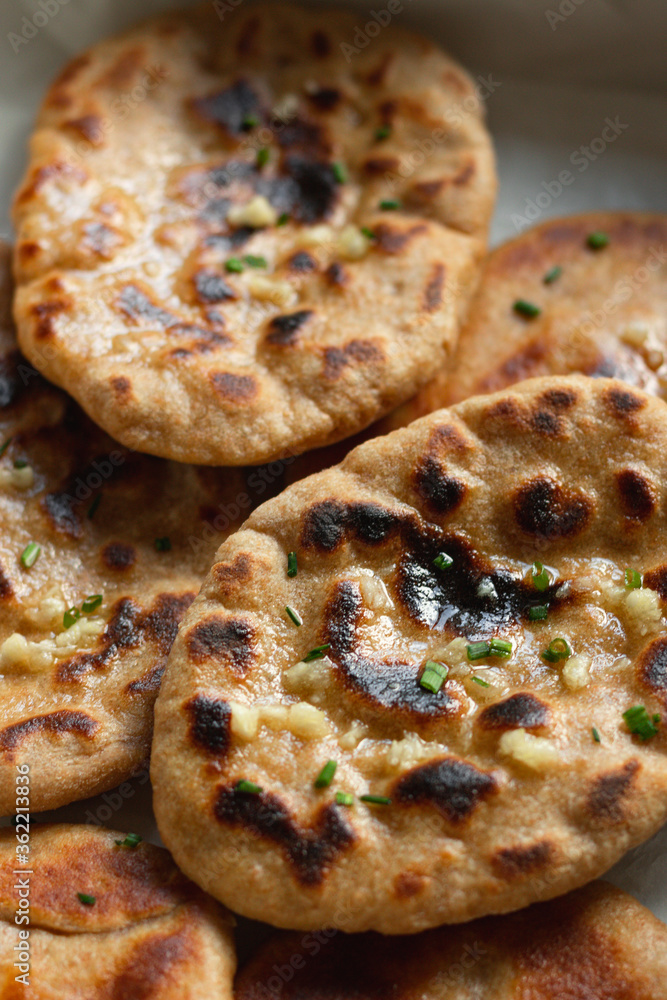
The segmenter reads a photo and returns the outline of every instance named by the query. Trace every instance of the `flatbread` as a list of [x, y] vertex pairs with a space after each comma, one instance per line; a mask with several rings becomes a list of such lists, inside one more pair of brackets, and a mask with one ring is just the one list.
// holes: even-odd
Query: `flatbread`
[[461, 927], [437, 929], [415, 937], [387, 938], [373, 933], [352, 936], [328, 933], [315, 935], [277, 933], [241, 971], [235, 985], [236, 1000], [350, 1000], [373, 1000], [390, 996], [395, 1000], [534, 1000], [663, 1000], [667, 997], [667, 927], [627, 894], [605, 883], [595, 883], [562, 898], [501, 918], [486, 918]]
[[29, 836], [29, 853], [20, 853], [27, 863], [18, 862], [17, 839], [26, 836], [21, 827], [0, 831], [0, 995], [13, 1000], [36, 997], [112, 1000], [182, 1000], [231, 1000], [235, 961], [232, 917], [182, 876], [164, 850], [143, 842], [133, 848], [116, 843], [127, 835], [89, 826], [55, 825], [33, 827]]
[[[32, 769], [31, 806], [34, 811], [49, 809], [108, 789], [146, 765], [152, 730], [152, 708], [166, 659], [180, 619], [195, 596], [218, 545], [230, 530], [240, 524], [255, 496], [241, 471], [204, 469], [171, 463], [130, 452], [99, 431], [69, 398], [45, 382], [19, 353], [5, 312], [5, 323], [0, 322], [0, 553], [0, 815], [13, 814], [15, 765], [28, 761]], [[20, 559], [31, 542], [42, 548], [38, 559], [27, 569]], [[0, 246], [0, 275], [7, 276], [8, 250]], [[65, 629], [65, 613], [72, 607], [81, 618]], [[99, 595], [103, 598], [88, 605], [88, 613], [80, 614], [84, 600]], [[0, 294], [4, 308], [10, 299], [6, 280]]]
[[[161, 834], [183, 871], [234, 910], [282, 926], [404, 933], [510, 910], [564, 893], [598, 876], [667, 820], [667, 726], [653, 719], [667, 708], [667, 494], [667, 410], [664, 403], [616, 381], [573, 376], [532, 380], [495, 395], [471, 399], [355, 449], [341, 465], [305, 480], [259, 508], [221, 547], [207, 580], [179, 630], [157, 704], [152, 763], [155, 810]], [[467, 644], [501, 638], [512, 643], [512, 657], [468, 661]], [[427, 659], [448, 665], [449, 675], [439, 691], [421, 685]], [[571, 652], [559, 662], [546, 662], [541, 653], [563, 636]], [[313, 782], [330, 759], [338, 763], [331, 786], [317, 790]], [[631, 733], [623, 713], [637, 705], [645, 740]], [[645, 588], [625, 590], [625, 567], [644, 573]], [[535, 587], [531, 566], [536, 559], [547, 567], [546, 590]], [[310, 650], [327, 645], [326, 658], [303, 663]], [[297, 576], [287, 576], [289, 551], [297, 552]], [[390, 798], [389, 805], [360, 801], [363, 794]], [[353, 806], [337, 804], [338, 791], [355, 796]], [[296, 628], [285, 610], [288, 604], [304, 622]], [[263, 790], [252, 795], [238, 781], [249, 781]], [[454, 561], [448, 568], [434, 562], [442, 553]]]
[[[487, 259], [479, 289], [460, 338], [455, 361], [412, 400], [389, 417], [381, 432], [401, 426], [425, 414], [477, 394], [493, 392], [530, 377], [574, 373], [619, 378], [650, 393], [667, 398], [667, 215], [624, 212], [596, 212], [551, 220], [524, 233], [493, 251]], [[515, 312], [514, 302], [523, 299], [536, 305], [542, 312], [533, 319]], [[608, 245], [596, 249], [588, 246], [588, 237], [599, 232], [609, 237]]]
[[[70, 64], [48, 92], [32, 140], [29, 168], [15, 201], [17, 294], [15, 310], [22, 349], [42, 373], [70, 392], [97, 423], [128, 447], [181, 461], [230, 466], [264, 462], [346, 437], [412, 395], [447, 360], [483, 253], [496, 187], [493, 153], [476, 84], [432, 43], [390, 25], [351, 58], [347, 49], [359, 26], [358, 13], [278, 3], [246, 5], [220, 17], [208, 2], [199, 9], [167, 14], [95, 46]], [[400, 200], [401, 210], [379, 208], [386, 201]], [[242, 264], [243, 273], [226, 271], [231, 259]]]

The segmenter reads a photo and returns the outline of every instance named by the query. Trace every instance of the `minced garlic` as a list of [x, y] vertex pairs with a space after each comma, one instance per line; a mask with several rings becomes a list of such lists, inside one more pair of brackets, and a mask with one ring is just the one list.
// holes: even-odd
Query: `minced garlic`
[[250, 293], [256, 298], [262, 301], [266, 301], [281, 307], [288, 306], [297, 299], [296, 291], [290, 283], [284, 280], [274, 279], [259, 275], [248, 275], [246, 285]]
[[255, 195], [250, 201], [243, 205], [236, 205], [231, 207], [227, 215], [227, 222], [231, 225], [237, 227], [247, 226], [253, 228], [261, 228], [274, 225], [278, 222], [279, 214], [264, 195]]
[[29, 489], [34, 485], [35, 477], [33, 468], [28, 465], [22, 467], [0, 468], [0, 487], [21, 490]]
[[501, 753], [510, 757], [536, 771], [542, 771], [557, 763], [559, 759], [558, 750], [550, 740], [529, 734], [523, 727], [503, 734], [499, 742], [499, 749]]
[[625, 601], [627, 610], [642, 635], [646, 634], [660, 624], [662, 616], [659, 597], [656, 591], [646, 588], [631, 589], [627, 594]]
[[291, 705], [273, 704], [262, 704], [254, 706], [246, 706], [231, 702], [231, 729], [233, 734], [242, 740], [251, 740], [255, 738], [261, 725], [279, 731], [288, 731], [299, 738], [308, 739], [323, 738], [329, 734], [329, 726], [324, 712], [309, 703], [299, 702]]
[[586, 687], [590, 679], [590, 669], [592, 662], [591, 657], [586, 654], [578, 654], [568, 658], [563, 667], [561, 673], [562, 678], [567, 687], [574, 691]]

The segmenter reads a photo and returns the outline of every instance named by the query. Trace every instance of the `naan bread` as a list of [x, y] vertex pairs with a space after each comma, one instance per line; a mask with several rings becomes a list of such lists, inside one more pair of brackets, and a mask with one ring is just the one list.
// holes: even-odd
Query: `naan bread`
[[233, 942], [233, 918], [180, 874], [166, 851], [144, 842], [135, 847], [118, 845], [127, 835], [87, 826], [53, 825], [34, 827], [29, 834], [29, 852], [17, 853], [17, 839], [26, 836], [21, 825], [0, 832], [0, 996], [17, 1000], [39, 997], [96, 1000], [211, 1000], [230, 1000], [236, 961]]
[[[481, 283], [460, 338], [455, 361], [411, 401], [392, 414], [377, 432], [386, 432], [430, 412], [477, 394], [494, 392], [528, 377], [576, 373], [617, 378], [667, 399], [667, 215], [623, 212], [595, 212], [546, 222], [497, 248], [487, 259]], [[532, 319], [514, 311], [514, 302], [525, 299], [542, 311]], [[587, 243], [596, 233], [608, 237], [608, 243], [596, 249]]]
[[482, 919], [461, 927], [448, 927], [405, 938], [389, 938], [374, 934], [350, 936], [328, 932], [312, 935], [277, 933], [241, 971], [235, 983], [235, 1000], [358, 1000], [415, 1000], [653, 1000], [667, 999], [667, 927], [627, 894], [604, 883], [596, 883], [549, 903], [538, 904], [511, 916]]
[[[0, 398], [0, 755], [0, 816], [14, 813], [16, 764], [28, 762], [32, 767], [31, 810], [49, 809], [108, 789], [146, 765], [151, 739], [153, 705], [168, 652], [184, 612], [194, 598], [218, 545], [230, 530], [239, 525], [253, 499], [240, 471], [199, 469], [131, 453], [99, 431], [69, 398], [43, 381], [18, 351], [6, 308], [10, 295], [7, 278], [8, 248], [0, 247]], [[42, 550], [34, 563], [29, 565], [31, 544]], [[69, 609], [79, 618], [66, 628], [65, 616]]]
[[[222, 545], [204, 587], [180, 627], [158, 701], [152, 763], [156, 815], [162, 836], [185, 873], [234, 910], [282, 926], [404, 933], [517, 908], [564, 893], [598, 876], [667, 820], [667, 728], [657, 718], [667, 707], [667, 406], [617, 380], [575, 377], [532, 380], [503, 393], [472, 399], [356, 448], [342, 464], [295, 485], [260, 508]], [[467, 644], [501, 639], [511, 643], [512, 656], [468, 659]], [[338, 765], [331, 785], [318, 789], [313, 784], [330, 759]], [[644, 589], [625, 589], [625, 567], [644, 574]], [[448, 666], [449, 675], [438, 691], [438, 665], [423, 677], [427, 659]], [[547, 566], [543, 591], [532, 580], [535, 559]], [[638, 705], [630, 723], [648, 739], [632, 734], [623, 714]], [[289, 552], [296, 552], [298, 574], [287, 576]], [[542, 655], [560, 637], [553, 654], [564, 658], [548, 663]], [[360, 800], [366, 794], [392, 800], [387, 805]], [[353, 806], [338, 803], [338, 792], [353, 796]], [[326, 658], [306, 660], [317, 646]], [[304, 623], [292, 624], [288, 604]]]
[[70, 64], [48, 93], [32, 142], [29, 169], [15, 202], [17, 295], [15, 311], [22, 349], [41, 371], [72, 394], [96, 422], [129, 447], [182, 461], [227, 466], [263, 462], [345, 438], [411, 396], [446, 360], [458, 335], [459, 320], [477, 274], [495, 194], [494, 156], [474, 84], [460, 68], [431, 43], [391, 25], [357, 55], [346, 53], [358, 27], [359, 13], [273, 4], [244, 5], [219, 19], [213, 3], [166, 16], [99, 44]]

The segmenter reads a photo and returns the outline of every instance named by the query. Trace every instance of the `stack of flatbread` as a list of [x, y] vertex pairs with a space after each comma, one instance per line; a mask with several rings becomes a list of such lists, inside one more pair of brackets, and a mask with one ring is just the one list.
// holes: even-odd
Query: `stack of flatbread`
[[[0, 812], [15, 819], [0, 839], [0, 993], [6, 997], [231, 997], [236, 959], [231, 911], [281, 928], [251, 952], [234, 985], [239, 1000], [371, 1000], [378, 997], [651, 1000], [667, 998], [667, 928], [627, 894], [595, 880], [667, 822], [667, 217], [601, 212], [547, 222], [485, 255], [496, 186], [493, 150], [476, 82], [434, 44], [377, 17], [365, 45], [354, 13], [267, 2], [199, 7], [153, 19], [96, 46], [69, 63], [47, 93], [31, 141], [29, 163], [14, 203], [16, 246], [2, 249], [0, 309]], [[66, 824], [31, 826], [30, 818], [134, 780], [151, 792], [159, 832], [171, 855], [135, 834]]]

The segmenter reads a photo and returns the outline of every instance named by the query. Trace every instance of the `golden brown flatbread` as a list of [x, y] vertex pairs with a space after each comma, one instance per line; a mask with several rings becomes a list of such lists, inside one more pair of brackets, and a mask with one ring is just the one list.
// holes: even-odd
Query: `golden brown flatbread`
[[555, 901], [539, 904], [510, 916], [482, 919], [463, 926], [440, 928], [417, 936], [387, 938], [377, 934], [351, 935], [330, 932], [306, 934], [278, 933], [242, 968], [235, 985], [236, 1000], [351, 1000], [380, 1000], [389, 996], [396, 1000], [632, 1000], [665, 1000], [667, 996], [667, 927], [627, 894], [605, 883], [595, 883]]
[[[661, 720], [667, 706], [667, 411], [665, 403], [615, 380], [574, 377], [534, 379], [498, 394], [472, 399], [356, 448], [341, 465], [296, 484], [257, 510], [223, 545], [174, 645], [157, 705], [152, 761], [155, 810], [161, 834], [184, 872], [234, 910], [285, 927], [404, 933], [517, 908], [567, 892], [599, 875], [667, 820], [667, 728]], [[296, 553], [297, 574], [290, 576], [290, 552]]]
[[248, 489], [242, 471], [198, 468], [151, 458], [127, 450], [103, 434], [64, 393], [47, 384], [18, 352], [7, 311], [10, 293], [7, 277], [8, 250], [0, 245], [0, 569], [0, 815], [13, 814], [15, 765], [28, 761], [32, 768], [31, 805], [33, 811], [48, 809], [106, 790], [146, 765], [151, 736], [153, 704], [170, 647], [183, 614], [195, 596], [215, 550], [228, 531], [239, 525], [256, 494]]
[[391, 25], [351, 60], [344, 54], [359, 22], [357, 13], [273, 3], [247, 4], [220, 20], [211, 2], [199, 8], [154, 19], [95, 47], [72, 62], [48, 92], [32, 141], [29, 168], [15, 202], [17, 295], [15, 311], [22, 349], [41, 372], [71, 393], [95, 421], [128, 447], [182, 461], [228, 466], [264, 462], [347, 437], [410, 396], [443, 364], [451, 351], [483, 251], [496, 187], [492, 147], [474, 85], [461, 68], [428, 41]]
[[[38, 997], [95, 1000], [212, 1000], [231, 1000], [235, 960], [232, 917], [179, 873], [165, 850], [101, 828], [67, 825], [34, 825], [27, 836], [21, 823], [14, 829], [0, 831], [0, 995], [7, 1000]], [[27, 837], [28, 850], [17, 853], [17, 839]]]

